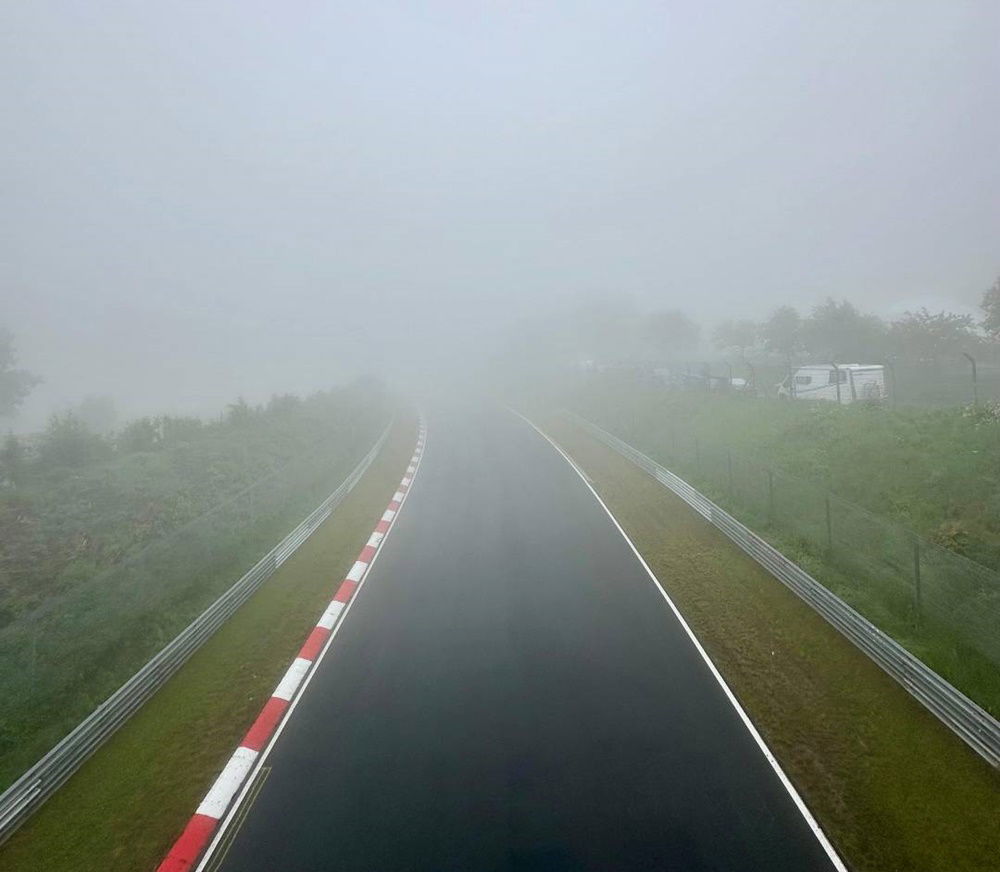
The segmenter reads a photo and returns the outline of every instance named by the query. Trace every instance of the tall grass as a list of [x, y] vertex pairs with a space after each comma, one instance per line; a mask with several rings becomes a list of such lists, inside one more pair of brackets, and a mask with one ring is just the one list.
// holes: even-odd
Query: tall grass
[[[48, 488], [42, 475], [31, 482], [33, 510], [51, 530], [40, 542], [58, 550], [64, 543], [60, 535], [79, 535], [88, 543], [100, 543], [87, 558], [64, 561], [56, 577], [40, 577], [36, 568], [15, 563], [22, 553], [6, 554], [7, 575], [36, 576], [36, 590], [27, 598], [19, 585], [5, 586], [7, 623], [0, 630], [0, 785], [6, 786], [83, 718], [255, 562], [340, 483], [374, 441], [388, 417], [387, 401], [346, 392], [316, 399], [279, 415], [244, 421], [239, 426], [207, 428], [181, 443], [148, 452], [145, 461], [134, 454], [105, 460], [75, 473], [75, 483], [56, 475]], [[90, 500], [91, 516], [82, 508], [92, 483], [103, 479], [108, 490], [103, 500]], [[121, 512], [121, 504], [146, 506], [140, 524]], [[49, 568], [60, 566], [56, 557], [42, 563]], [[246, 484], [250, 469], [257, 479]]]

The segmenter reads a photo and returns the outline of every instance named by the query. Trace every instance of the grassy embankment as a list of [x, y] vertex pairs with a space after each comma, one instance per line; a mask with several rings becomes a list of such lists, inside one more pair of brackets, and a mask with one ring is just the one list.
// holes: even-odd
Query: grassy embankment
[[890, 678], [801, 601], [663, 486], [559, 416], [538, 421], [584, 469], [678, 606], [850, 867], [861, 872], [981, 872], [995, 868], [1000, 851], [1000, 776], [958, 740]]
[[[919, 410], [755, 400], [690, 393], [674, 393], [624, 380], [595, 380], [572, 396], [571, 406], [682, 475], [794, 559], [835, 592], [994, 714], [1000, 713], [997, 623], [1000, 619], [1000, 585], [994, 571], [1000, 567], [1000, 423], [986, 410]], [[920, 576], [914, 574], [914, 548], [919, 549]]]
[[68, 422], [56, 422], [17, 464], [4, 463], [7, 480], [0, 482], [0, 786], [5, 787], [40, 757], [253, 564], [339, 484], [370, 447], [391, 415], [387, 400], [361, 384], [300, 400], [285, 396], [256, 411], [238, 403], [218, 422], [170, 418], [140, 420], [112, 438], [97, 437]]
[[350, 566], [392, 494], [412, 452], [416, 430], [413, 420], [400, 420], [380, 456], [349, 497], [277, 573], [242, 608], [133, 719], [128, 722], [0, 851], [0, 870], [15, 872], [76, 872], [93, 869], [105, 872], [149, 872], [165, 854], [283, 673], [330, 598], [337, 583]]
[[659, 388], [609, 381], [577, 392], [572, 405], [584, 414], [602, 418], [668, 452], [671, 426], [686, 438], [700, 437], [704, 445], [726, 446], [753, 457], [765, 465], [815, 483], [878, 514], [888, 516], [926, 537], [985, 565], [1000, 569], [1000, 421], [983, 411], [976, 415], [967, 409], [890, 409], [860, 405], [837, 408], [834, 404], [742, 399], [701, 393], [672, 393]]

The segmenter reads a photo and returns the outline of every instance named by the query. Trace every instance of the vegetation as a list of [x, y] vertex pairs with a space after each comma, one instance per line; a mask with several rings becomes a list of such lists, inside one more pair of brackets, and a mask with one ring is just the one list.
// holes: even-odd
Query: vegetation
[[76, 872], [83, 869], [122, 872], [154, 869], [181, 830], [282, 675], [357, 554], [395, 488], [413, 448], [415, 425], [410, 419], [396, 424], [381, 454], [345, 502], [187, 664], [0, 850], [0, 871], [9, 872]]
[[844, 407], [820, 403], [786, 403], [663, 389], [617, 375], [592, 376], [571, 401], [571, 406], [673, 469], [757, 531], [876, 624], [987, 709], [1000, 714], [1000, 643], [995, 632], [1000, 610], [1000, 523], [997, 512], [1000, 487], [1000, 419], [989, 410], [894, 410], [864, 405]]
[[17, 367], [17, 361], [12, 333], [0, 328], [0, 416], [10, 415], [18, 408], [31, 391], [41, 380], [38, 376]]
[[[540, 369], [567, 366], [600, 370], [629, 368], [658, 373], [678, 381], [745, 379], [749, 391], [768, 396], [793, 367], [808, 363], [888, 363], [889, 391], [894, 400], [917, 405], [961, 405], [978, 398], [1000, 400], [1000, 278], [981, 300], [982, 320], [968, 314], [917, 308], [889, 321], [862, 310], [848, 300], [829, 298], [804, 313], [789, 305], [781, 306], [761, 320], [729, 319], [715, 325], [710, 334], [714, 354], [700, 342], [701, 327], [677, 309], [644, 312], [608, 301], [564, 313], [560, 318], [519, 326], [517, 338], [509, 343], [505, 369], [511, 379], [535, 380]], [[965, 355], [977, 359], [979, 384], [972, 386], [973, 363]], [[511, 373], [512, 359], [526, 371]]]
[[702, 392], [668, 391], [652, 383], [641, 384], [629, 377], [611, 375], [588, 379], [588, 385], [574, 395], [573, 405], [601, 420], [615, 422], [618, 433], [625, 427], [651, 447], [651, 438], [668, 448], [671, 428], [706, 445], [721, 445], [777, 471], [808, 480], [875, 513], [891, 518], [930, 540], [989, 567], [1000, 570], [1000, 413], [991, 406], [948, 409], [886, 408], [860, 404], [838, 408], [835, 404], [754, 400]]
[[750, 351], [772, 353], [784, 359], [787, 365], [800, 356], [816, 362], [876, 362], [888, 359], [912, 363], [939, 363], [966, 353], [991, 354], [998, 334], [995, 328], [1000, 310], [1000, 279], [983, 298], [984, 319], [980, 324], [970, 315], [943, 311], [931, 312], [924, 308], [906, 312], [896, 320], [887, 322], [876, 316], [862, 311], [849, 301], [829, 298], [816, 306], [805, 318], [792, 306], [781, 306], [761, 323], [746, 320], [722, 322], [713, 334], [713, 342], [720, 351], [737, 351], [741, 359]]
[[1000, 276], [998, 276], [994, 283], [984, 294], [980, 306], [985, 314], [983, 325], [986, 332], [995, 339], [1000, 338]]
[[280, 397], [259, 409], [238, 400], [217, 423], [171, 417], [141, 418], [108, 437], [94, 434], [74, 412], [53, 418], [46, 432], [33, 441], [8, 437], [1, 452], [4, 484], [0, 495], [0, 657], [5, 667], [0, 676], [0, 785], [11, 782], [267, 551], [341, 481], [370, 446], [389, 417], [388, 402], [374, 385], [360, 384], [303, 399]]
[[667, 310], [650, 313], [645, 320], [644, 338], [650, 347], [661, 353], [665, 352], [690, 352], [696, 348], [700, 334], [700, 328], [687, 316], [678, 310]]
[[996, 814], [1000, 792], [1000, 776], [939, 723], [890, 678], [801, 601], [665, 488], [563, 419], [553, 418], [543, 425], [585, 470], [677, 605], [851, 869], [861, 872], [976, 872], [994, 867], [1000, 843]]

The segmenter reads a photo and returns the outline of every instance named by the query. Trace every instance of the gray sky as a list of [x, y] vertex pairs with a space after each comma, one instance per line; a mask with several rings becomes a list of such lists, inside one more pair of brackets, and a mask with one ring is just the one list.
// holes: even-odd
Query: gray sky
[[89, 393], [111, 393], [125, 411], [211, 410], [241, 392], [256, 401], [274, 391], [315, 389], [362, 370], [407, 371], [451, 354], [470, 355], [506, 323], [582, 299], [617, 296], [641, 307], [680, 306], [702, 321], [763, 314], [782, 302], [807, 307], [830, 293], [886, 315], [917, 305], [973, 307], [1000, 269], [1000, 2], [618, 2], [232, 3], [60, 2], [13, 0], [0, 10], [0, 94], [4, 119], [0, 321], [17, 333], [23, 363], [47, 379], [21, 415], [21, 427]]

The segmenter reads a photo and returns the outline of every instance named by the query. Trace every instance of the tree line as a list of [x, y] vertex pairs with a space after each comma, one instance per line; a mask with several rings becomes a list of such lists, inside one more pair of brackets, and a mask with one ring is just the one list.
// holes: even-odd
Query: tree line
[[898, 319], [889, 321], [862, 311], [849, 301], [829, 298], [803, 316], [794, 306], [780, 306], [765, 321], [727, 320], [717, 326], [712, 335], [712, 342], [719, 350], [733, 350], [744, 356], [752, 350], [773, 353], [789, 359], [805, 355], [822, 362], [876, 362], [887, 357], [922, 363], [937, 363], [962, 355], [992, 350], [1000, 340], [1000, 281], [999, 277], [984, 294], [980, 306], [984, 316], [978, 321], [973, 315], [944, 311], [932, 312], [924, 308], [906, 312]]

